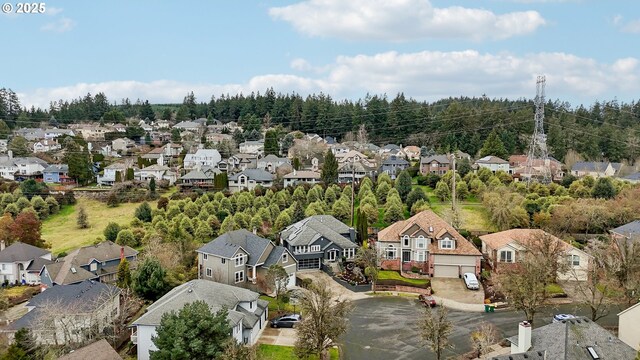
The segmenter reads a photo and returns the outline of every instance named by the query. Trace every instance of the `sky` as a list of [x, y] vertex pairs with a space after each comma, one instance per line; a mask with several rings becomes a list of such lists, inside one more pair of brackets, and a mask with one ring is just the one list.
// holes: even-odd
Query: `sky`
[[536, 90], [536, 76], [546, 75], [546, 98], [588, 106], [597, 101], [635, 102], [640, 96], [640, 0], [461, 0], [457, 1], [423, 0], [176, 1], [77, 0], [45, 1], [45, 14], [17, 14], [14, 1], [4, 0], [15, 6], [11, 12], [0, 14], [0, 86], [13, 89], [26, 106], [47, 107], [52, 100], [75, 98], [103, 91], [112, 102], [124, 98], [148, 100], [153, 103], [179, 103], [192, 90], [199, 101], [208, 101], [212, 95], [263, 92], [270, 87], [281, 93], [297, 92], [302, 95], [323, 92], [337, 99], [361, 100], [368, 94], [385, 94], [391, 99], [401, 92], [407, 97], [429, 101], [451, 96], [502, 98], [534, 98]]

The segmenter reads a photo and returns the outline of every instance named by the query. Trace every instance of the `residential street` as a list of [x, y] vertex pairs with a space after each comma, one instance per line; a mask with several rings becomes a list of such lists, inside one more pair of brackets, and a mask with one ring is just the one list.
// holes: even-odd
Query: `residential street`
[[[414, 299], [399, 297], [379, 297], [354, 301], [355, 308], [350, 318], [350, 328], [346, 335], [342, 337], [345, 358], [352, 360], [422, 359], [430, 359], [435, 358], [431, 352], [422, 346], [417, 323], [423, 310]], [[455, 347], [444, 356], [464, 354], [472, 349], [469, 340], [469, 333], [478, 325], [484, 321], [490, 321], [500, 330], [502, 339], [517, 334], [517, 325], [523, 318], [522, 313], [506, 310], [502, 310], [494, 313], [474, 313], [455, 311], [449, 311], [449, 317], [455, 325], [451, 340]], [[581, 315], [587, 315], [586, 311], [576, 311], [576, 307], [572, 305], [560, 305], [556, 307], [547, 307], [542, 310], [540, 315], [536, 317], [534, 326], [543, 325], [550, 323], [553, 315], [557, 313], [569, 313]], [[617, 325], [617, 315], [618, 309], [613, 309], [608, 316], [598, 321], [599, 325], [608, 326]]]

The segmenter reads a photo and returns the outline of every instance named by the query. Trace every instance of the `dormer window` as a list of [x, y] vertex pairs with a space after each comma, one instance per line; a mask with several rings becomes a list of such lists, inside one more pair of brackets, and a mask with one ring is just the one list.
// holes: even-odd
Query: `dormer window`
[[243, 254], [239, 254], [234, 257], [235, 262], [235, 266], [238, 267], [244, 265], [245, 263], [246, 256]]
[[440, 241], [440, 248], [443, 249], [453, 249], [454, 244], [453, 240], [452, 240], [447, 237], [441, 240]]

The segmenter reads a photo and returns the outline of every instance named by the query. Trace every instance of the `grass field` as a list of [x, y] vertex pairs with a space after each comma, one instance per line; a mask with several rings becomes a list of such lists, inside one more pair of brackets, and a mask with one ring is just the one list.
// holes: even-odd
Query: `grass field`
[[[294, 347], [263, 344], [262, 344], [258, 348], [258, 354], [260, 359], [267, 360], [280, 360], [297, 359], [294, 351]], [[340, 358], [338, 348], [331, 348], [329, 350], [330, 360], [337, 360]], [[307, 359], [312, 360], [317, 359], [317, 356], [311, 356]]]
[[378, 280], [395, 280], [404, 282], [410, 285], [424, 285], [430, 282], [428, 279], [412, 279], [403, 277], [396, 271], [384, 270], [379, 271], [379, 275]]
[[[46, 240], [51, 246], [51, 250], [55, 254], [62, 252], [67, 252], [78, 247], [91, 244], [99, 237], [103, 237], [103, 230], [109, 222], [115, 222], [122, 225], [127, 224], [133, 219], [135, 210], [141, 203], [124, 203], [114, 208], [107, 207], [105, 203], [99, 201], [80, 197], [77, 200], [77, 205], [63, 207], [59, 213], [49, 217], [43, 222], [42, 231], [42, 238]], [[76, 222], [78, 210], [80, 206], [84, 206], [90, 226], [88, 229], [79, 229]], [[150, 202], [153, 209], [156, 203]]]

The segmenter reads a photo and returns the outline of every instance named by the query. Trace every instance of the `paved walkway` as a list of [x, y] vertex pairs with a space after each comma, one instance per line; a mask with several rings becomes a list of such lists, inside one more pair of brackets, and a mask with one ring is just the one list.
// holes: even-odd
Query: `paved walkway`
[[284, 346], [294, 346], [296, 338], [296, 333], [295, 329], [287, 328], [276, 328], [266, 327], [259, 338], [258, 344], [264, 344]]

